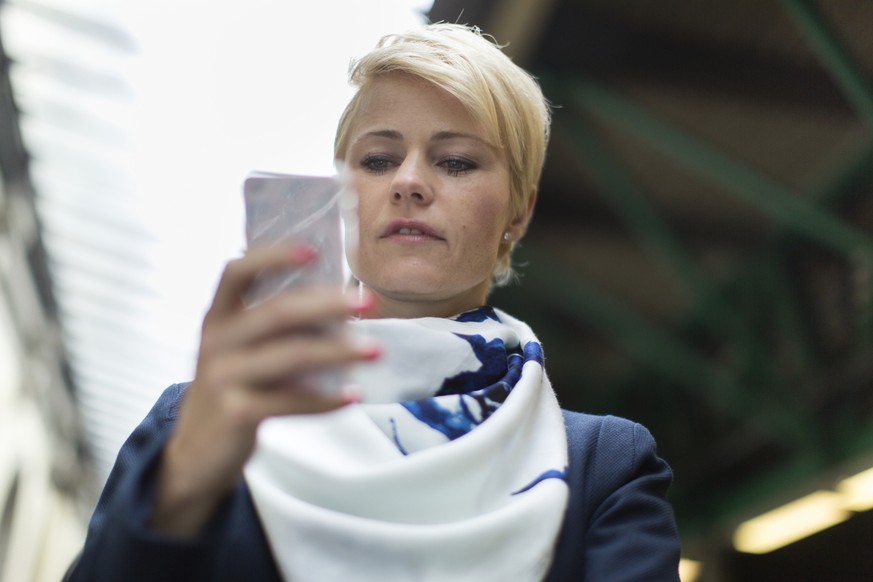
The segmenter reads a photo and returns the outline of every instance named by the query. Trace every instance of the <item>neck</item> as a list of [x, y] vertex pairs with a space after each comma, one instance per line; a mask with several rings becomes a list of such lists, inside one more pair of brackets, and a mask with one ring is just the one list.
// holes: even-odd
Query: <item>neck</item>
[[376, 307], [363, 316], [370, 319], [391, 318], [410, 319], [428, 317], [434, 317], [447, 318], [481, 306], [485, 303], [485, 296], [479, 297], [454, 297], [447, 299], [424, 299], [420, 298], [412, 299], [395, 297], [369, 289], [377, 298]]

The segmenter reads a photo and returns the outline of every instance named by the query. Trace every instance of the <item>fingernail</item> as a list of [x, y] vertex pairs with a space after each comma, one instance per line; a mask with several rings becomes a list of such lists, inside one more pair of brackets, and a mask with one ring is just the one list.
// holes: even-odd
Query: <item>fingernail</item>
[[369, 361], [373, 361], [379, 359], [382, 355], [383, 352], [381, 346], [374, 344], [366, 346], [361, 350], [365, 360]]
[[376, 304], [376, 296], [370, 291], [364, 288], [357, 290], [355, 290], [347, 296], [349, 306], [354, 310], [360, 312], [364, 312], [372, 310]]
[[351, 384], [343, 387], [341, 395], [341, 400], [345, 405], [359, 403], [362, 401], [362, 397], [360, 387], [356, 385]]
[[382, 356], [383, 350], [381, 344], [371, 337], [359, 334], [352, 334], [350, 338], [354, 346], [364, 359], [370, 361], [378, 359]]
[[317, 255], [317, 251], [313, 246], [305, 245], [297, 245], [292, 248], [292, 256], [295, 262], [299, 264], [305, 264], [311, 262]]

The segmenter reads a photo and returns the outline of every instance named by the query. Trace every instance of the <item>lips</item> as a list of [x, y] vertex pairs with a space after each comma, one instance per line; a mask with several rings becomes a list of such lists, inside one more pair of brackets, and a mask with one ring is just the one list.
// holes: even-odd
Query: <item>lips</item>
[[444, 240], [437, 231], [428, 225], [419, 221], [400, 220], [391, 222], [383, 232], [382, 238], [406, 238], [423, 240], [428, 239]]

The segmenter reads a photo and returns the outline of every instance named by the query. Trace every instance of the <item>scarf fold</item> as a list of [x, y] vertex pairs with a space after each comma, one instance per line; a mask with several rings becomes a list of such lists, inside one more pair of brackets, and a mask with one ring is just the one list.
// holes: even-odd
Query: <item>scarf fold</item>
[[351, 380], [360, 385], [366, 402], [321, 415], [272, 418], [261, 424], [256, 449], [244, 472], [279, 570], [287, 581], [440, 581], [541, 580], [548, 570], [569, 494], [566, 484], [567, 447], [562, 415], [544, 369], [540, 345], [527, 325], [488, 306], [449, 319], [371, 320], [351, 322], [357, 333], [376, 337], [385, 348], [381, 360], [354, 368]]

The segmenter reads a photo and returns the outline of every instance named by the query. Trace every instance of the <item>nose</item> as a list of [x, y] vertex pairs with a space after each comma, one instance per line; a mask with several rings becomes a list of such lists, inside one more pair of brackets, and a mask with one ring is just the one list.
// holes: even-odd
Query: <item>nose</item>
[[394, 174], [391, 186], [392, 200], [398, 203], [406, 201], [418, 204], [429, 204], [433, 199], [433, 193], [429, 178], [429, 166], [423, 156], [416, 154], [408, 154]]

